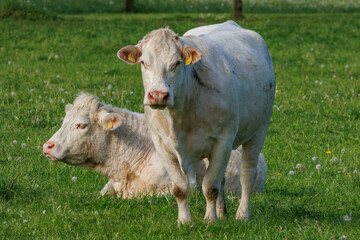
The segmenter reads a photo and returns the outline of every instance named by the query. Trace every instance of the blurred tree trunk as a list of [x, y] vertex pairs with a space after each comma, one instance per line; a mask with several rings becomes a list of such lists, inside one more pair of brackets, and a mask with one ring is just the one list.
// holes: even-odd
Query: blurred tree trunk
[[126, 12], [130, 12], [134, 10], [134, 0], [125, 0], [125, 8]]
[[243, 17], [242, 12], [242, 0], [233, 0], [233, 18], [236, 19], [241, 19]]

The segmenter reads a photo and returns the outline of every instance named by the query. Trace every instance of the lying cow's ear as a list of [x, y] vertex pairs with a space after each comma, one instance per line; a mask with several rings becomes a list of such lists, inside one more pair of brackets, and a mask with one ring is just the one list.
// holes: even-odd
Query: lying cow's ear
[[65, 107], [65, 113], [68, 113], [70, 111], [73, 106], [73, 105], [69, 103], [69, 105], [68, 103]]
[[131, 46], [131, 45], [120, 49], [117, 53], [117, 56], [122, 60], [128, 63], [132, 64], [137, 63], [142, 54], [140, 50], [137, 46]]
[[116, 129], [120, 126], [122, 121], [121, 122], [121, 117], [119, 114], [113, 113], [108, 113], [102, 118], [101, 123], [102, 125], [104, 130], [108, 131], [112, 131]]
[[185, 65], [189, 65], [195, 63], [200, 60], [202, 55], [200, 51], [193, 47], [188, 47], [190, 46], [186, 47], [185, 47], [182, 52], [183, 54], [183, 60], [185, 64]]

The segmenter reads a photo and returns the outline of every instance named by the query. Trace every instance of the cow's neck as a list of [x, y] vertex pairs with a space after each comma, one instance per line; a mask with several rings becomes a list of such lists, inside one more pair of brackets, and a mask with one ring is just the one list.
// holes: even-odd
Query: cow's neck
[[103, 159], [98, 159], [98, 163], [94, 169], [104, 175], [110, 178], [118, 178], [123, 181], [126, 180], [129, 173], [138, 172], [148, 163], [151, 156], [155, 151], [151, 138], [149, 130], [142, 116], [133, 114], [129, 112], [125, 113], [121, 112], [122, 116], [122, 125], [114, 132], [110, 134], [110, 141], [107, 143], [111, 145], [103, 147], [110, 150], [107, 154], [106, 161], [103, 160], [105, 158], [98, 156]]

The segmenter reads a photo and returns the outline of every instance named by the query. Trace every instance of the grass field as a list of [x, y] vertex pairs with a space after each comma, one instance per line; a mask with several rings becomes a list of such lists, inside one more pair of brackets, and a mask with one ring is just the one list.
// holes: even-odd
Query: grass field
[[[0, 239], [241, 239], [338, 239], [344, 236], [348, 239], [357, 239], [360, 234], [360, 142], [360, 60], [359, 56], [360, 14], [340, 12], [334, 13], [281, 14], [247, 14], [245, 19], [237, 22], [242, 26], [259, 32], [265, 39], [273, 59], [277, 83], [277, 90], [273, 116], [263, 150], [268, 166], [268, 174], [264, 192], [253, 196], [251, 201], [252, 217], [250, 223], [236, 222], [235, 217], [239, 197], [227, 196], [229, 217], [209, 226], [203, 219], [205, 211], [205, 199], [201, 194], [193, 193], [190, 197], [191, 210], [194, 221], [192, 225], [178, 227], [176, 222], [177, 208], [174, 197], [150, 197], [128, 200], [99, 196], [99, 192], [108, 180], [92, 170], [73, 167], [60, 163], [51, 164], [42, 154], [42, 144], [49, 139], [61, 125], [65, 104], [72, 101], [81, 90], [98, 95], [101, 100], [134, 111], [143, 112], [143, 90], [139, 66], [130, 66], [119, 61], [115, 54], [120, 47], [135, 43], [151, 30], [166, 26], [181, 34], [193, 27], [226, 21], [231, 15], [223, 14], [164, 14], [111, 14], [59, 15], [57, 20], [17, 20], [9, 18], [0, 20]], [[319, 163], [322, 169], [315, 169]]]

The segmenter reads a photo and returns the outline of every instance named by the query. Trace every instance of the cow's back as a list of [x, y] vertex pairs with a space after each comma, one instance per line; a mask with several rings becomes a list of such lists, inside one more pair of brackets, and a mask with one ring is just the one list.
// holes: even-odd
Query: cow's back
[[[224, 23], [206, 26], [197, 28], [190, 30], [184, 34], [184, 38], [202, 52], [203, 56], [201, 60], [201, 64], [195, 64], [193, 68], [196, 70], [201, 78], [206, 79], [206, 84], [218, 91], [213, 95], [217, 102], [222, 101], [224, 106], [228, 106], [224, 113], [225, 114], [238, 122], [238, 133], [234, 144], [234, 148], [249, 140], [258, 127], [270, 119], [275, 90], [275, 79], [272, 61], [265, 42], [259, 34], [253, 31], [242, 28], [233, 21], [228, 21]], [[203, 92], [207, 102], [212, 102], [206, 89]], [[205, 107], [202, 103], [200, 107]]]

